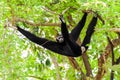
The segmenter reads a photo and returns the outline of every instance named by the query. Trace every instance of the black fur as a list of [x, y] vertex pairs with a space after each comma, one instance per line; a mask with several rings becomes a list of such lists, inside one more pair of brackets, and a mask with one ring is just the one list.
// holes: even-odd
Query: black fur
[[19, 31], [30, 40], [35, 43], [41, 46], [42, 46], [47, 49], [59, 54], [71, 57], [77, 57], [83, 54], [82, 53], [81, 47], [82, 46], [83, 48], [84, 46], [86, 51], [88, 47], [89, 46], [85, 46], [90, 43], [91, 37], [94, 32], [94, 28], [97, 22], [97, 17], [93, 17], [91, 22], [90, 23], [86, 32], [86, 35], [83, 41], [82, 45], [80, 46], [76, 43], [77, 40], [79, 36], [82, 29], [83, 28], [86, 21], [87, 13], [85, 13], [80, 21], [76, 27], [72, 30], [70, 34], [69, 35], [68, 30], [66, 26], [66, 23], [64, 22], [62, 17], [60, 17], [61, 23], [61, 29], [62, 35], [64, 39], [65, 40], [61, 43], [53, 41], [51, 41], [47, 39], [38, 37], [31, 33], [23, 29], [22, 29], [18, 26], [17, 25], [18, 31]]

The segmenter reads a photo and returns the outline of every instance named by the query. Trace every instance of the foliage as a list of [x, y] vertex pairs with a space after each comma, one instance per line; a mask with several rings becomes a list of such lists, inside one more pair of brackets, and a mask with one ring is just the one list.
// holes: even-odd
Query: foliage
[[[62, 13], [64, 10], [68, 10], [64, 13], [64, 17], [68, 25], [70, 25], [69, 20], [67, 17], [71, 14], [73, 19], [72, 26], [71, 28], [70, 26], [70, 30], [74, 27], [81, 18], [83, 14], [81, 10], [86, 10], [90, 9], [94, 11], [97, 11], [102, 17], [105, 21], [105, 25], [104, 26], [100, 20], [99, 20], [97, 25], [96, 27], [96, 31], [92, 37], [92, 40], [88, 51], [87, 52], [93, 73], [94, 77], [97, 73], [98, 63], [98, 58], [102, 52], [104, 52], [106, 46], [108, 42], [106, 38], [105, 32], [107, 32], [111, 39], [113, 39], [117, 38], [117, 34], [112, 31], [109, 31], [110, 29], [115, 28], [119, 28], [120, 24], [120, 5], [120, 1], [118, 0], [104, 0], [106, 1], [100, 0], [0, 0], [0, 32], [0, 40], [1, 38], [0, 45], [0, 79], [3, 80], [30, 80], [28, 79], [37, 80], [78, 80], [82, 77], [81, 76], [79, 72], [73, 68], [69, 62], [67, 57], [56, 54], [41, 47], [31, 42], [16, 30], [12, 28], [6, 26], [10, 21], [13, 25], [14, 23], [14, 18], [20, 18], [36, 23], [57, 23], [54, 25], [56, 26], [33, 26], [22, 22], [18, 22], [19, 25], [23, 28], [28, 30], [37, 35], [41, 37], [45, 37], [49, 39], [54, 40], [58, 33], [60, 33], [60, 29], [56, 24], [60, 22], [59, 21], [58, 15]], [[111, 69], [115, 71], [115, 79], [118, 80], [120, 76], [120, 71], [119, 69], [120, 65], [111, 66], [111, 58], [110, 56], [106, 63], [104, 66], [107, 70], [106, 74], [103, 79], [109, 79], [110, 77], [110, 71]], [[83, 64], [84, 64], [81, 57], [76, 58], [76, 59], [85, 74], [86, 71], [85, 68]], [[119, 46], [114, 49], [115, 57], [116, 60], [120, 55], [119, 53], [120, 49], [120, 46]], [[81, 34], [81, 40], [85, 34], [85, 28]], [[89, 22], [91, 18], [91, 15], [89, 15], [89, 19], [87, 20], [86, 27]]]

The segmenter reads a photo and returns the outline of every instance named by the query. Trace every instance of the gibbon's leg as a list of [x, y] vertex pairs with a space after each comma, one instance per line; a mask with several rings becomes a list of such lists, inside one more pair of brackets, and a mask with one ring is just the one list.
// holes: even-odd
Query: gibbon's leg
[[87, 15], [89, 14], [85, 13], [84, 14], [82, 18], [77, 25], [71, 32], [70, 35], [74, 41], [78, 41], [77, 40], [79, 36], [81, 31], [85, 24]]
[[[76, 57], [80, 56], [82, 51], [81, 52], [81, 47], [74, 41], [73, 41], [69, 38], [69, 34], [68, 31], [66, 27], [66, 23], [63, 21], [62, 17], [60, 17], [61, 23], [62, 21], [61, 25], [61, 29], [62, 35], [64, 39], [65, 43], [66, 44], [64, 50], [65, 48], [65, 51], [69, 54], [70, 54], [74, 55], [70, 57]], [[70, 52], [71, 53], [69, 53], [69, 52]]]
[[86, 32], [86, 35], [82, 43], [82, 46], [88, 47], [87, 44], [89, 44], [91, 39], [91, 37], [95, 30], [94, 30], [97, 23], [97, 18], [98, 17], [94, 16], [91, 21], [89, 25], [88, 24], [88, 28]]

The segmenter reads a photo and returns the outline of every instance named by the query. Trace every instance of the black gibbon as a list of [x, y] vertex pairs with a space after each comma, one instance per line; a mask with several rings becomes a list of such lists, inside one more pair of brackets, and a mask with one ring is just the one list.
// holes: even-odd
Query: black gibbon
[[66, 23], [64, 21], [62, 16], [60, 16], [61, 26], [61, 32], [62, 34], [56, 38], [56, 41], [52, 41], [47, 39], [38, 37], [31, 33], [21, 28], [17, 25], [17, 30], [23, 34], [25, 36], [31, 41], [47, 49], [59, 54], [71, 57], [77, 57], [82, 55], [82, 53], [84, 53], [88, 48], [87, 44], [89, 44], [91, 39], [92, 34], [94, 33], [94, 29], [96, 25], [97, 21], [97, 16], [93, 16], [93, 17], [89, 25], [88, 24], [88, 28], [86, 32], [86, 35], [81, 45], [78, 45], [76, 42], [79, 36], [81, 31], [85, 24], [87, 15], [89, 14], [85, 13], [84, 14], [82, 18], [75, 28], [70, 32], [72, 33], [68, 33], [68, 28], [67, 30]]

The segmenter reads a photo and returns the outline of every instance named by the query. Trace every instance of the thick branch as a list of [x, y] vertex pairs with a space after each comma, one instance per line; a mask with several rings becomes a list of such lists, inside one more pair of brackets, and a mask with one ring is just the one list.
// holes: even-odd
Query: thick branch
[[77, 69], [77, 71], [81, 72], [82, 79], [85, 80], [86, 80], [86, 77], [81, 68], [80, 66], [79, 68], [79, 65], [76, 60], [72, 57], [68, 57], [69, 60], [71, 64], [74, 69]]
[[[91, 75], [92, 77], [92, 71], [91, 66], [88, 59], [88, 56], [85, 52], [82, 56], [82, 57], [86, 71], [86, 75], [90, 77]], [[78, 40], [77, 42], [80, 46], [80, 42], [81, 43], [79, 39]]]
[[[112, 56], [112, 66], [115, 64], [114, 57], [113, 45], [109, 37], [107, 36], [108, 41], [110, 45]], [[113, 80], [114, 78], [114, 71], [112, 70], [111, 69], [110, 80]]]
[[[109, 43], [105, 49], [105, 52], [103, 52], [98, 60], [98, 72], [96, 76], [96, 80], [101, 80], [104, 75], [106, 71], [103, 67], [104, 64], [108, 58], [111, 53], [111, 50], [110, 45]], [[120, 45], [120, 38], [112, 40], [112, 43], [115, 48], [117, 46]]]
[[90, 77], [91, 75], [92, 77], [92, 72], [90, 64], [88, 60], [88, 57], [86, 53], [85, 52], [82, 56], [83, 60], [86, 70], [87, 73], [85, 74]]

